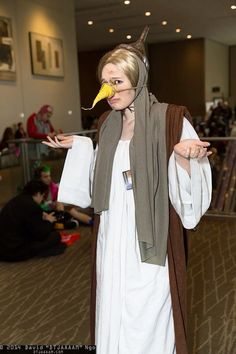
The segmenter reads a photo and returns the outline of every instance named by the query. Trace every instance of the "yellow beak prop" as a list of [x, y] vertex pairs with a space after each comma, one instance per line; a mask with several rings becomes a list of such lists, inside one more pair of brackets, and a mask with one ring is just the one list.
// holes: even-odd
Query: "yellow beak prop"
[[94, 108], [94, 107], [97, 103], [98, 102], [103, 99], [113, 97], [115, 93], [116, 92], [114, 87], [106, 83], [103, 83], [99, 91], [99, 92], [95, 98], [93, 102], [92, 107], [88, 108], [83, 108], [82, 106], [82, 109], [86, 110], [90, 110]]

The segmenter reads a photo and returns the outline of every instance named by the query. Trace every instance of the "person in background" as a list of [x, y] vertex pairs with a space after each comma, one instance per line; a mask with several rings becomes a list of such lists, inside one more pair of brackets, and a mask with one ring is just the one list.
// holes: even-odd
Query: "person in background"
[[[38, 139], [45, 139], [46, 136], [54, 137], [56, 134], [56, 132], [50, 120], [53, 114], [53, 107], [47, 104], [42, 106], [38, 112], [39, 113], [32, 113], [28, 119], [27, 120], [27, 133], [29, 137], [29, 138]], [[42, 156], [43, 155], [48, 156], [50, 152], [48, 148], [40, 144], [40, 145], [41, 146], [37, 145], [38, 150]], [[31, 152], [33, 158], [35, 152], [31, 146]], [[57, 156], [61, 154], [59, 150], [57, 154], [53, 153], [53, 155]], [[61, 132], [60, 128], [58, 132]]]
[[[54, 210], [59, 212], [63, 212], [65, 215], [65, 219], [68, 220], [73, 217], [73, 221], [81, 222], [89, 226], [93, 224], [93, 218], [89, 215], [88, 215], [77, 208], [73, 206], [64, 206], [64, 204], [57, 201], [58, 191], [59, 185], [52, 181], [51, 174], [51, 170], [49, 166], [44, 165], [35, 169], [34, 174], [34, 178], [40, 180], [46, 184], [49, 188], [48, 192], [42, 205], [43, 210], [50, 211]], [[63, 216], [60, 213], [58, 214]]]
[[[14, 135], [15, 139], [22, 139], [27, 138], [27, 134], [25, 130], [22, 122], [20, 122], [17, 124], [17, 128]], [[21, 151], [20, 146], [20, 144], [18, 143], [14, 144], [16, 145], [16, 155], [19, 156], [20, 156]]]
[[56, 134], [55, 130], [50, 121], [50, 119], [53, 114], [53, 107], [47, 104], [42, 106], [38, 112], [39, 113], [32, 113], [27, 120], [27, 132], [29, 137], [36, 139], [45, 139], [46, 136], [54, 137]]
[[15, 144], [13, 143], [9, 143], [9, 140], [14, 139], [14, 135], [13, 130], [11, 127], [6, 127], [3, 133], [2, 138], [0, 142], [0, 150], [1, 152], [4, 151], [14, 152], [15, 150]]
[[15, 132], [15, 139], [22, 139], [27, 137], [27, 134], [25, 130], [22, 122], [20, 122], [17, 124], [17, 128]]
[[43, 212], [40, 206], [48, 190], [48, 186], [40, 181], [31, 180], [24, 187], [23, 191], [18, 195], [7, 202], [0, 212], [0, 227], [1, 231], [0, 236], [0, 260], [3, 261], [13, 262], [26, 260], [37, 256], [42, 257], [52, 256], [60, 254], [64, 252], [67, 246], [61, 242], [61, 235], [55, 230], [53, 225], [56, 220], [52, 212], [50, 214]]
[[51, 174], [51, 169], [48, 165], [44, 165], [36, 168], [35, 167], [34, 174], [34, 178], [35, 180], [39, 180], [46, 184], [48, 187], [48, 192], [47, 192], [43, 201], [41, 204], [41, 208], [45, 211], [50, 211], [55, 210], [59, 211], [64, 210], [64, 207], [62, 203], [57, 202], [58, 186], [58, 184], [52, 181]]

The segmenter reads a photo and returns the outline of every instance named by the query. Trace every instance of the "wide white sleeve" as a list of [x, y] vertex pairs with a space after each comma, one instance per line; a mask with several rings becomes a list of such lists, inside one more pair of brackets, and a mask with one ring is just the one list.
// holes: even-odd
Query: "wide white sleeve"
[[58, 197], [58, 201], [63, 203], [75, 205], [84, 208], [90, 206], [91, 202], [91, 181], [90, 176], [93, 169], [94, 161], [94, 152], [92, 140], [90, 138], [81, 136], [74, 137], [72, 148], [68, 150], [64, 165], [62, 174], [59, 186]]
[[[199, 222], [201, 217], [209, 207], [211, 200], [212, 187], [211, 170], [209, 162], [207, 157], [200, 159], [190, 159], [190, 177], [186, 170], [181, 167], [176, 161], [174, 151], [169, 159], [168, 170], [169, 194], [170, 199], [173, 206], [180, 217], [183, 225], [186, 229], [194, 228]], [[187, 119], [184, 118], [181, 140], [188, 139], [199, 139], [197, 134], [192, 126]]]

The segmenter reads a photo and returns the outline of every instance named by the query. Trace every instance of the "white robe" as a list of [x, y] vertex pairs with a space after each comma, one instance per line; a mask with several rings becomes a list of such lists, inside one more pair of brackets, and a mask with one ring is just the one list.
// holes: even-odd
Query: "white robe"
[[[141, 262], [135, 222], [135, 211], [133, 195], [133, 191], [125, 189], [122, 171], [130, 169], [129, 152], [129, 141], [119, 141], [115, 155], [113, 165], [109, 210], [101, 213], [97, 247], [97, 282], [96, 305], [96, 336], [97, 354], [176, 354], [168, 269], [168, 260], [164, 267]], [[191, 173], [191, 179], [186, 171], [177, 164], [173, 153], [170, 158], [168, 168], [168, 179], [170, 200], [180, 217], [185, 228], [194, 228], [209, 206], [211, 197], [211, 173], [208, 159], [204, 158], [200, 161], [192, 158], [190, 163]], [[183, 129], [181, 139], [199, 139], [188, 121], [184, 119]], [[76, 151], [81, 149], [82, 142], [81, 138], [75, 140], [72, 150]], [[95, 164], [91, 155], [90, 159], [91, 165]]]

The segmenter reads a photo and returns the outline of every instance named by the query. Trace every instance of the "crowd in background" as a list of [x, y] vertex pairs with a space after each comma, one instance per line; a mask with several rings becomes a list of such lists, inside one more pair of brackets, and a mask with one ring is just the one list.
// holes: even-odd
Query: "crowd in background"
[[[18, 144], [10, 142], [8, 140], [26, 138], [45, 139], [47, 135], [52, 137], [62, 130], [55, 131], [50, 119], [53, 114], [53, 108], [49, 105], [43, 105], [37, 113], [33, 113], [27, 118], [26, 128], [24, 128], [23, 122], [19, 122], [13, 126], [9, 126], [4, 129], [0, 143], [0, 153], [9, 152], [19, 154]], [[219, 137], [236, 136], [236, 106], [234, 109], [230, 107], [228, 101], [220, 100], [216, 106], [212, 105], [206, 113], [205, 117], [197, 117], [193, 119], [195, 129], [200, 137]], [[92, 116], [82, 116], [82, 129], [87, 130], [96, 129], [97, 125], [98, 117]]]
[[[19, 158], [20, 152], [19, 144], [16, 142], [11, 140], [29, 138], [41, 140], [46, 139], [47, 136], [54, 137], [57, 133], [62, 133], [61, 129], [56, 130], [51, 122], [51, 118], [53, 114], [53, 106], [46, 104], [41, 107], [37, 113], [33, 113], [28, 117], [25, 128], [23, 122], [19, 122], [10, 126], [6, 127], [3, 132], [0, 142], [0, 155], [7, 155], [12, 154]], [[91, 116], [82, 117], [82, 128], [85, 130], [92, 130], [97, 128], [97, 117]], [[45, 146], [40, 146], [40, 152], [47, 155], [49, 151]], [[94, 138], [95, 134], [91, 137]]]
[[[60, 129], [56, 131], [51, 122], [51, 118], [53, 114], [53, 106], [46, 104], [39, 109], [37, 113], [32, 113], [28, 118], [26, 122], [26, 126], [25, 128], [23, 122], [19, 122], [11, 126], [6, 127], [3, 131], [0, 141], [0, 168], [13, 166], [19, 164], [20, 148], [20, 144], [16, 142], [16, 139], [32, 138], [41, 140], [46, 138], [47, 135], [54, 136], [61, 131]], [[214, 105], [212, 104], [206, 113], [205, 117], [193, 117], [193, 124], [200, 138], [217, 137], [236, 137], [236, 107], [234, 108], [230, 107], [228, 101], [221, 99]], [[222, 161], [224, 158], [227, 146], [227, 141], [217, 141], [211, 143], [214, 154], [212, 155], [211, 160], [213, 175], [217, 175], [221, 167]], [[82, 129], [87, 130], [97, 129], [98, 117], [90, 115], [88, 116], [82, 116]], [[91, 137], [96, 145], [96, 132]], [[45, 146], [42, 146], [43, 150], [41, 155], [46, 152]], [[213, 183], [217, 178], [213, 179]]]
[[195, 128], [197, 132], [200, 137], [221, 137], [236, 136], [236, 106], [234, 109], [229, 105], [228, 101], [220, 100], [215, 107], [213, 104], [206, 113], [204, 119], [200, 117], [194, 122]]
[[[41, 160], [45, 157], [50, 159], [51, 156], [49, 148], [41, 144], [37, 144], [40, 151], [40, 160], [35, 160], [32, 170], [32, 179], [23, 186], [17, 186], [17, 195], [10, 199], [1, 206], [0, 211], [0, 225], [2, 231], [0, 237], [0, 260], [9, 261], [19, 261], [28, 259], [34, 257], [44, 257], [56, 255], [63, 253], [67, 246], [79, 238], [78, 232], [64, 233], [64, 230], [78, 229], [80, 223], [91, 227], [93, 223], [93, 217], [90, 210], [84, 210], [57, 202], [58, 184], [52, 180], [50, 166], [43, 165]], [[0, 155], [1, 163], [0, 168], [13, 166], [17, 164], [21, 152], [19, 139], [32, 138], [41, 141], [49, 136], [53, 137], [57, 134], [63, 132], [60, 130], [55, 130], [50, 120], [53, 113], [53, 107], [49, 105], [43, 105], [37, 113], [33, 113], [28, 117], [25, 128], [23, 122], [5, 128], [0, 141]], [[3, 185], [4, 181], [0, 173], [0, 180]]]
[[[26, 122], [26, 126], [25, 128], [23, 122], [19, 122], [13, 126], [9, 126], [4, 129], [0, 143], [0, 168], [13, 166], [19, 164], [20, 148], [20, 144], [15, 141], [13, 142], [10, 140], [27, 138], [40, 139], [40, 140], [45, 139], [47, 135], [53, 137], [58, 133], [63, 132], [59, 129], [55, 130], [51, 122], [51, 118], [53, 114], [53, 106], [46, 104], [39, 109], [37, 113], [32, 113], [28, 118]], [[212, 104], [206, 113], [205, 117], [193, 117], [193, 124], [200, 138], [205, 137], [221, 137], [236, 136], [236, 107], [234, 108], [230, 107], [228, 101], [221, 99], [214, 105]], [[228, 143], [224, 141], [213, 142], [212, 146], [214, 154], [212, 158], [212, 164], [215, 165], [214, 160], [221, 161]], [[82, 116], [82, 129], [87, 130], [97, 129], [97, 125], [98, 117], [90, 115], [86, 116]], [[46, 158], [51, 152], [58, 156], [55, 151], [51, 150], [40, 144], [40, 156], [46, 155]], [[90, 136], [94, 142], [96, 146], [96, 133]]]

